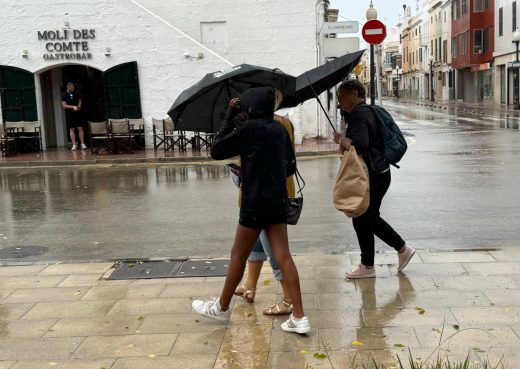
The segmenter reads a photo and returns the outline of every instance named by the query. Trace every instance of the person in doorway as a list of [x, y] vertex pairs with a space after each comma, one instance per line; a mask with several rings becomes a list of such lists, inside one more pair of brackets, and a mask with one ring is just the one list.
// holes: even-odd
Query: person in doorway
[[382, 200], [390, 185], [391, 179], [390, 167], [383, 158], [383, 138], [374, 114], [366, 103], [366, 92], [362, 83], [357, 80], [349, 80], [342, 83], [338, 89], [338, 100], [345, 115], [347, 125], [346, 134], [334, 132], [334, 141], [340, 145], [340, 151], [350, 150], [350, 146], [354, 146], [358, 154], [362, 156], [366, 163], [369, 172], [370, 194], [370, 205], [366, 212], [362, 215], [353, 219], [353, 224], [361, 250], [361, 262], [357, 268], [346, 274], [346, 278], [372, 278], [376, 276], [374, 265], [375, 249], [374, 236], [378, 237], [398, 252], [398, 271], [402, 271], [413, 257], [415, 250], [407, 245], [401, 237], [380, 215], [380, 208]]
[[81, 97], [77, 91], [75, 91], [75, 85], [71, 82], [67, 82], [67, 89], [62, 96], [62, 105], [65, 110], [66, 116], [66, 124], [69, 131], [70, 138], [72, 142], [72, 146], [71, 150], [73, 151], [77, 150], [75, 130], [77, 129], [81, 146], [81, 149], [88, 149], [84, 142], [83, 117], [81, 110], [82, 105], [82, 101]]
[[[287, 315], [291, 313], [293, 308], [292, 301], [287, 285], [283, 279], [282, 273], [273, 255], [272, 250], [264, 230], [262, 230], [248, 259], [247, 266], [248, 273], [245, 282], [239, 286], [235, 291], [235, 295], [241, 296], [247, 303], [253, 303], [255, 298], [256, 288], [264, 262], [269, 258], [269, 260], [275, 279], [280, 282], [283, 292], [283, 299], [262, 311], [264, 315]], [[294, 127], [289, 119], [276, 114], [274, 114], [273, 119], [284, 126], [291, 140], [292, 146], [294, 151]], [[287, 192], [289, 197], [295, 197], [295, 190], [294, 175], [286, 178], [286, 184]], [[282, 102], [283, 98], [282, 92], [275, 88], [275, 112], [279, 108]], [[230, 103], [233, 106], [238, 104], [238, 99], [232, 99]]]
[[239, 220], [231, 253], [231, 260], [224, 286], [219, 298], [207, 300], [194, 300], [192, 306], [198, 314], [221, 321], [229, 320], [231, 299], [243, 275], [247, 259], [262, 229], [264, 229], [278, 264], [282, 272], [293, 303], [293, 310], [288, 320], [281, 324], [281, 330], [303, 334], [311, 330], [309, 319], [304, 315], [298, 272], [288, 248], [287, 223], [287, 214], [288, 198], [286, 186], [286, 178], [295, 173], [295, 160], [290, 139], [284, 127], [273, 120], [275, 98], [273, 89], [269, 87], [261, 87], [248, 89], [240, 96], [240, 108], [248, 119], [236, 129], [231, 120], [226, 120], [216, 137], [211, 149], [211, 157], [216, 160], [228, 159], [240, 155], [242, 192]]

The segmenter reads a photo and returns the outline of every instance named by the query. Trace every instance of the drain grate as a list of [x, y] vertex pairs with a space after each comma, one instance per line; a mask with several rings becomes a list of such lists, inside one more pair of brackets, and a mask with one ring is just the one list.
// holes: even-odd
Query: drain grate
[[170, 278], [201, 277], [226, 276], [230, 260], [225, 260], [180, 260], [152, 261], [141, 261], [121, 262], [117, 264], [113, 272], [107, 279], [112, 280], [141, 279]]
[[49, 250], [47, 247], [39, 246], [23, 246], [19, 247], [12, 247], [0, 249], [0, 259], [11, 259], [22, 258], [30, 256], [35, 256], [43, 254]]

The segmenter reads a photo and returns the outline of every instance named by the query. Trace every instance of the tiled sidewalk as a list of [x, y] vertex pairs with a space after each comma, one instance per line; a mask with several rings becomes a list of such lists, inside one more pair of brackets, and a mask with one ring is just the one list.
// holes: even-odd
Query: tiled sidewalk
[[295, 256], [300, 274], [305, 309], [314, 330], [307, 336], [285, 333], [279, 329], [283, 318], [270, 318], [262, 315], [262, 310], [276, 300], [280, 290], [266, 266], [261, 277], [254, 306], [235, 298], [231, 322], [226, 325], [195, 315], [190, 307], [192, 298], [218, 294], [224, 278], [207, 278], [107, 281], [101, 277], [112, 267], [112, 263], [0, 266], [0, 369], [31, 369], [54, 368], [81, 369], [180, 369], [241, 368], [348, 369], [355, 354], [359, 365], [371, 355], [379, 362], [395, 363], [395, 353], [406, 359], [409, 347], [416, 358], [425, 359], [437, 346], [444, 326], [444, 338], [458, 333], [442, 345], [442, 354], [454, 359], [464, 358], [469, 351], [474, 362], [488, 358], [495, 363], [503, 355], [510, 369], [520, 368], [520, 249], [505, 249], [497, 251], [418, 253], [403, 274], [396, 275], [396, 254], [379, 254], [376, 259], [378, 279], [351, 282], [344, 279], [344, 273], [359, 261], [357, 254]]

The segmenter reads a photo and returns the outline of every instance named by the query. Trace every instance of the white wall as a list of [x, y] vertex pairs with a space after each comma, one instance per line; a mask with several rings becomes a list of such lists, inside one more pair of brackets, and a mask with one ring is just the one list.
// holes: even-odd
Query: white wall
[[[58, 61], [45, 61], [42, 56], [45, 52], [45, 42], [38, 39], [37, 31], [62, 30], [65, 21], [69, 23], [71, 29], [95, 29], [96, 38], [88, 41], [92, 59], [79, 62], [103, 71], [126, 62], [137, 61], [138, 66], [142, 111], [149, 132], [152, 117], [162, 118], [181, 91], [198, 81], [206, 73], [226, 68], [230, 65], [246, 63], [279, 68], [288, 73], [297, 75], [317, 65], [316, 31], [320, 26], [321, 18], [315, 14], [320, 10], [316, 0], [288, 0], [281, 2], [272, 0], [210, 1], [174, 2], [159, 0], [115, 0], [110, 2], [99, 0], [38, 1], [28, 0], [2, 0], [0, 6], [2, 33], [0, 37], [0, 65], [17, 67], [37, 73], [66, 63]], [[301, 110], [302, 129], [304, 137], [314, 137], [319, 130], [315, 103], [310, 103]], [[201, 41], [202, 33], [210, 26], [209, 22], [219, 22], [217, 39], [205, 40], [221, 54], [215, 55], [197, 43]], [[195, 56], [201, 51], [204, 55], [200, 60], [188, 59], [183, 56], [185, 52]], [[20, 50], [28, 50], [28, 58], [22, 58]], [[111, 49], [111, 55], [107, 57], [104, 53], [107, 47]], [[163, 18], [167, 25], [153, 14]], [[182, 35], [176, 28], [187, 34]]]

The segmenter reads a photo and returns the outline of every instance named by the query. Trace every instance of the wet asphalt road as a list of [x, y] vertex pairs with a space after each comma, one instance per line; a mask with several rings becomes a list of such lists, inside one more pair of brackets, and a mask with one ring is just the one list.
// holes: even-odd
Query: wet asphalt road
[[[177, 166], [153, 166], [14, 169], [0, 169], [0, 248], [35, 245], [49, 247], [47, 253], [22, 260], [79, 261], [136, 258], [222, 257], [228, 255], [237, 221], [237, 192], [231, 181], [228, 170], [221, 165]], [[428, 111], [424, 107], [406, 106], [387, 103], [386, 107], [391, 111], [410, 141], [409, 151], [401, 163], [401, 169], [392, 169], [392, 185], [384, 200], [382, 210], [383, 217], [397, 229], [410, 245], [420, 249], [494, 248], [520, 245], [520, 171], [519, 118], [500, 114], [482, 117], [476, 115], [456, 116], [443, 111]], [[339, 163], [338, 157], [331, 156], [323, 158], [301, 159], [298, 165], [306, 181], [304, 210], [298, 225], [288, 227], [292, 252], [327, 254], [358, 250], [357, 242], [350, 220], [335, 210], [331, 202], [331, 190]], [[378, 242], [378, 250], [385, 251], [390, 249]]]

